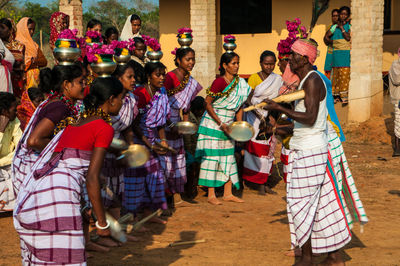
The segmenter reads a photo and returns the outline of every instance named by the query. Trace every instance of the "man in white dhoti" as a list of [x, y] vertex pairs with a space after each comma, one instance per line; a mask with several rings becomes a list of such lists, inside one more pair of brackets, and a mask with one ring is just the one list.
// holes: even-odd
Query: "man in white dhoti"
[[298, 89], [305, 91], [305, 99], [296, 101], [295, 110], [287, 109], [270, 100], [265, 100], [268, 104], [266, 110], [276, 110], [284, 113], [295, 121], [294, 125], [293, 136], [290, 141], [289, 146], [290, 150], [288, 162], [287, 187], [287, 208], [292, 247], [298, 246], [303, 249], [301, 260], [294, 265], [312, 265], [312, 253], [329, 253], [325, 263], [330, 264], [339, 264], [344, 263], [338, 251], [351, 240], [351, 235], [340, 200], [335, 190], [334, 182], [326, 171], [328, 156], [328, 142], [326, 134], [327, 118], [326, 96], [327, 92], [324, 82], [312, 66], [317, 56], [317, 44], [314, 40], [299, 39], [293, 44], [289, 62], [291, 70], [299, 76], [301, 81]]

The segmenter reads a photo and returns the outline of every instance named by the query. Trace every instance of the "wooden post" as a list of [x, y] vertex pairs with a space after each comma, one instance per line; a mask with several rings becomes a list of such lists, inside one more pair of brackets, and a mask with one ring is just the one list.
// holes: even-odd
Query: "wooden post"
[[40, 30], [40, 48], [43, 52], [43, 41], [42, 34], [42, 30]]

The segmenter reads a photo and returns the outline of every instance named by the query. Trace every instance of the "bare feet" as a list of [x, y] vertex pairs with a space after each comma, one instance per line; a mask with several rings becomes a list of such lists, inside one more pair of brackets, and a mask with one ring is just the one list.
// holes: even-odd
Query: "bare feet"
[[141, 240], [140, 238], [130, 235], [127, 234], [126, 236], [128, 241], [133, 242], [137, 242]]
[[174, 196], [174, 205], [176, 206], [182, 204], [184, 202], [181, 197], [181, 195], [179, 193], [175, 193]]
[[241, 199], [231, 194], [232, 195], [226, 196], [224, 196], [223, 199], [225, 201], [227, 201], [239, 203], [243, 203], [245, 202]]
[[296, 248], [294, 249], [293, 249], [289, 251], [286, 253], [285, 254], [286, 256], [293, 257], [301, 257], [302, 253], [301, 249], [300, 248]]
[[158, 217], [154, 217], [150, 219], [149, 222], [151, 222], [161, 224], [167, 224], [167, 221], [164, 220]]
[[102, 246], [91, 241], [90, 240], [87, 244], [86, 242], [85, 249], [88, 251], [107, 252], [110, 250], [110, 249], [106, 247]]
[[117, 247], [122, 245], [120, 243], [115, 241], [109, 237], [100, 237], [96, 242], [96, 244], [106, 247]]
[[210, 197], [212, 198], [208, 198], [208, 203], [209, 203], [213, 205], [222, 205], [222, 203], [215, 197]]

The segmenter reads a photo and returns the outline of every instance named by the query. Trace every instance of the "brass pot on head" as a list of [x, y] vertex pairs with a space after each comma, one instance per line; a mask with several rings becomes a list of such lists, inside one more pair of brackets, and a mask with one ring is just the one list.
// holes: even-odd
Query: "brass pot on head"
[[147, 51], [146, 55], [147, 57], [150, 61], [150, 62], [154, 63], [155, 62], [159, 62], [160, 60], [163, 56], [163, 55], [162, 51]]
[[76, 40], [72, 39], [58, 39], [57, 41], [63, 42], [67, 42], [71, 43], [71, 44], [76, 47], [59, 47], [54, 48], [53, 53], [53, 54], [59, 65], [73, 65], [81, 55], [81, 51], [78, 47], [77, 49]]

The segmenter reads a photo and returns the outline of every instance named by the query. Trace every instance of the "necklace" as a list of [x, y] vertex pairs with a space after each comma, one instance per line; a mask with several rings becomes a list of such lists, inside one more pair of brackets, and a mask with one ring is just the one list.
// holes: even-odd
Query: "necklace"
[[167, 95], [170, 96], [171, 96], [177, 93], [182, 91], [186, 86], [188, 82], [190, 77], [190, 73], [188, 73], [188, 74], [184, 76], [182, 82], [180, 82], [179, 86], [170, 90], [167, 91]]
[[239, 81], [239, 78], [236, 74], [234, 77], [234, 81], [232, 85], [229, 89], [224, 92], [219, 92], [217, 93], [211, 92], [210, 87], [207, 88], [206, 93], [208, 95], [214, 98], [219, 97], [229, 96], [229, 95], [237, 85]]
[[60, 121], [57, 125], [54, 130], [54, 135], [58, 134], [58, 133], [64, 129], [69, 125], [76, 124], [83, 119], [93, 116], [100, 116], [107, 124], [111, 125], [111, 118], [109, 114], [105, 112], [99, 107], [100, 108], [94, 109], [90, 109], [85, 111], [81, 113], [79, 119], [76, 117], [68, 117]]
[[67, 107], [71, 115], [76, 116], [80, 113], [79, 112], [74, 103], [63, 94], [61, 94], [57, 92], [52, 91], [50, 92], [49, 101], [57, 99], [63, 102]]

